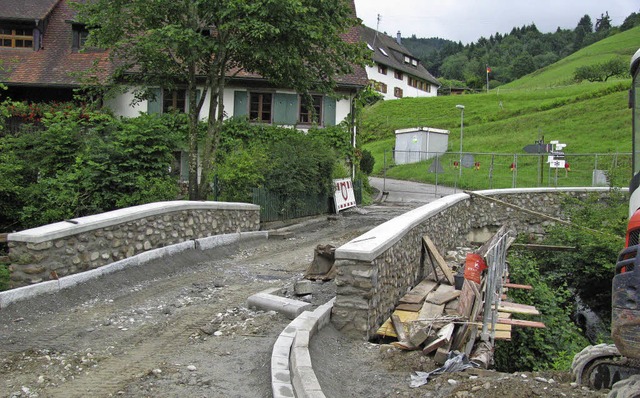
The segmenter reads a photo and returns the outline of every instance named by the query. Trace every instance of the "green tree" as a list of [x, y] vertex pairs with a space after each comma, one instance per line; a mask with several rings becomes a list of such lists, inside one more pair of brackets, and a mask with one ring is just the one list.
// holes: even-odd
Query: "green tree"
[[620, 27], [620, 31], [625, 31], [631, 29], [636, 26], [640, 25], [640, 13], [634, 13], [636, 12], [632, 13], [626, 18], [625, 19]]
[[608, 14], [608, 10], [605, 14], [601, 14], [601, 17], [596, 19], [595, 27], [595, 31], [597, 32], [608, 31], [612, 27], [611, 23], [611, 19]]
[[587, 80], [591, 82], [606, 82], [609, 78], [628, 75], [628, 65], [626, 60], [621, 57], [617, 57], [602, 63], [578, 67], [574, 73], [574, 79], [579, 82], [583, 80]]
[[[292, 88], [304, 94], [313, 91], [326, 93], [334, 89], [336, 76], [352, 73], [353, 65], [364, 64], [366, 52], [361, 43], [351, 43], [343, 39], [343, 35], [358, 23], [347, 0], [257, 0], [253, 1], [185, 0], [97, 0], [78, 5], [80, 21], [86, 23], [91, 30], [90, 43], [111, 50], [114, 58], [120, 65], [118, 77], [124, 78], [130, 84], [159, 85], [186, 84], [188, 88], [190, 173], [189, 194], [190, 199], [204, 199], [209, 188], [211, 170], [215, 161], [224, 115], [224, 89], [230, 76], [241, 71], [260, 74], [274, 84]], [[203, 141], [199, 139], [197, 123], [207, 92], [211, 99], [208, 111], [207, 133]], [[204, 77], [205, 91], [198, 97], [197, 82]], [[197, 172], [199, 163], [201, 167], [199, 186]], [[198, 153], [202, 153], [202, 162], [198, 162]]]

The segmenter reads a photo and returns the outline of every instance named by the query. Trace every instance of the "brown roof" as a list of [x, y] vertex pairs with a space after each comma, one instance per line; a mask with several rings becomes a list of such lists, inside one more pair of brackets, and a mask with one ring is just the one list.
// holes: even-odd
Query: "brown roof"
[[[52, 9], [48, 11], [49, 21], [43, 37], [42, 48], [38, 50], [0, 47], [0, 57], [3, 61], [4, 70], [0, 69], [0, 82], [12, 85], [57, 86], [72, 87], [80, 85], [80, 80], [76, 73], [88, 70], [97, 62], [102, 70], [100, 79], [106, 79], [114, 69], [108, 58], [108, 53], [103, 51], [83, 52], [72, 51], [72, 26], [69, 21], [73, 20], [76, 12], [69, 7], [70, 0], [0, 0], [3, 9], [5, 2], [12, 4], [21, 4], [20, 9], [32, 12], [24, 15], [31, 15], [38, 10], [44, 10], [46, 5], [53, 5]], [[337, 85], [350, 86], [365, 86], [368, 81], [365, 69], [361, 66], [354, 66], [352, 74], [337, 77]], [[349, 42], [354, 43], [360, 41], [360, 31], [358, 27], [354, 27], [342, 37]], [[241, 72], [236, 75], [240, 78], [261, 79], [256, 73]], [[3, 10], [0, 14], [5, 16], [0, 19], [6, 19], [9, 14], [15, 15], [19, 13], [14, 10], [10, 12]], [[355, 11], [355, 3], [351, 0], [351, 6]]]
[[0, 19], [7, 20], [26, 20], [33, 21], [37, 19], [44, 19], [59, 0], [0, 0]]
[[[80, 79], [75, 73], [86, 71], [92, 67], [95, 60], [100, 67], [104, 67], [101, 78], [105, 78], [111, 71], [107, 52], [102, 51], [94, 52], [76, 52], [72, 50], [72, 26], [68, 21], [73, 19], [75, 12], [69, 7], [68, 0], [55, 0], [59, 3], [52, 9], [42, 43], [42, 48], [37, 51], [31, 49], [9, 48], [0, 48], [0, 57], [3, 61], [4, 71], [0, 69], [0, 81], [12, 85], [62, 86], [67, 87], [80, 85]], [[37, 0], [29, 3], [44, 4], [45, 0]], [[20, 1], [8, 0], [0, 0], [7, 1], [18, 3]]]

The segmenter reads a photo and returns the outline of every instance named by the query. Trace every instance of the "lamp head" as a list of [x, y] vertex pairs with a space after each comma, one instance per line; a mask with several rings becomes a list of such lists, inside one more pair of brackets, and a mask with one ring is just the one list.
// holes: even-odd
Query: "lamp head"
[[457, 108], [461, 110], [464, 110], [465, 108], [465, 106], [463, 105], [456, 105], [456, 109]]

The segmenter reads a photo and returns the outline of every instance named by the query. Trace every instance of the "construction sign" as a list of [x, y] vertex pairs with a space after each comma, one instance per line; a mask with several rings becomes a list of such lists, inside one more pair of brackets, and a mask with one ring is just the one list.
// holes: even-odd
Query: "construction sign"
[[336, 213], [342, 210], [356, 206], [355, 194], [353, 189], [353, 185], [351, 179], [348, 178], [344, 179], [339, 179], [333, 180], [334, 185], [335, 189], [334, 196], [335, 207]]

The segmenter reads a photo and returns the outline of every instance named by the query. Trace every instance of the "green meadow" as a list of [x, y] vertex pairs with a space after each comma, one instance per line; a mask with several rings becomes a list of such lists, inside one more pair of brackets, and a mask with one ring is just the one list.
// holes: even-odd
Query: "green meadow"
[[[374, 174], [395, 178], [456, 186], [473, 189], [543, 186], [592, 186], [594, 169], [607, 173], [611, 185], [626, 186], [630, 177], [631, 127], [631, 111], [628, 107], [628, 92], [631, 81], [630, 77], [609, 79], [606, 83], [573, 82], [574, 71], [581, 66], [603, 63], [613, 57], [624, 57], [628, 61], [640, 46], [640, 26], [603, 40], [583, 49], [556, 63], [508, 84], [492, 89], [488, 93], [424, 98], [408, 98], [377, 103], [365, 109], [358, 137], [364, 148], [370, 150], [376, 159]], [[429, 127], [449, 130], [448, 152], [440, 157], [435, 165], [433, 159], [409, 165], [393, 165], [392, 152], [395, 142], [394, 130], [412, 127]], [[547, 156], [527, 154], [523, 148], [543, 138], [546, 143], [555, 140], [568, 145], [564, 150], [569, 169], [551, 169], [547, 163]], [[454, 164], [460, 157], [461, 112], [455, 105], [464, 105], [463, 153], [480, 166], [457, 169]], [[383, 170], [385, 156], [387, 168]]]

